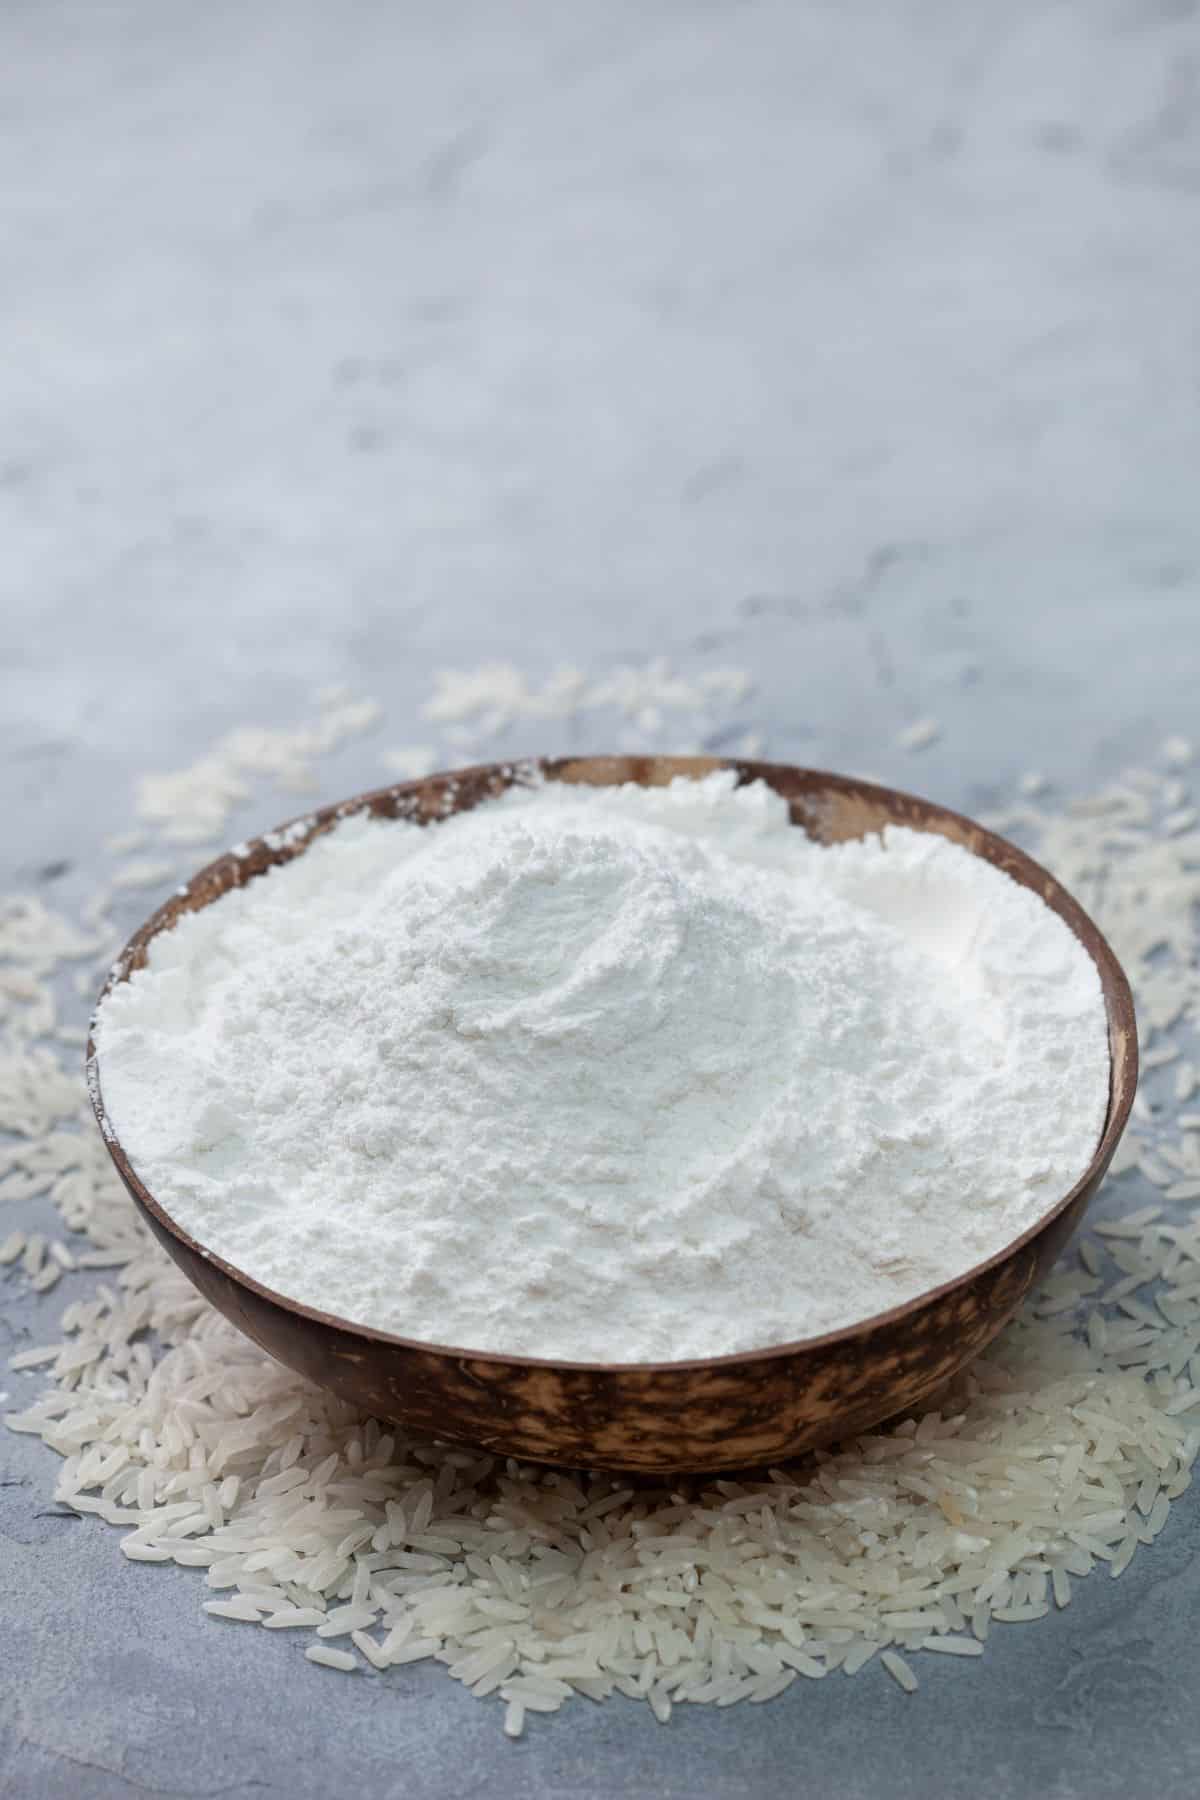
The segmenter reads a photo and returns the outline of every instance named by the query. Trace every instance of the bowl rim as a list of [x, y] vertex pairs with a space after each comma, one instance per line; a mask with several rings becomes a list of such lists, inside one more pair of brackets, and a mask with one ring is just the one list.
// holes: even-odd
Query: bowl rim
[[[1102, 1178], [1128, 1122], [1137, 1088], [1139, 1049], [1133, 996], [1125, 970], [1098, 925], [1063, 884], [1022, 848], [967, 815], [903, 789], [805, 765], [714, 756], [600, 753], [557, 757], [533, 755], [459, 767], [367, 790], [297, 815], [239, 843], [202, 866], [133, 932], [112, 964], [91, 1013], [85, 1050], [85, 1071], [90, 1102], [108, 1152], [124, 1184], [147, 1214], [186, 1250], [264, 1300], [319, 1327], [397, 1350], [519, 1370], [556, 1370], [619, 1379], [736, 1368], [821, 1352], [900, 1324], [933, 1303], [989, 1274], [1034, 1240]], [[475, 1349], [387, 1332], [308, 1305], [271, 1288], [199, 1242], [179, 1224], [141, 1181], [104, 1106], [94, 1028], [99, 1009], [112, 989], [130, 976], [134, 957], [185, 913], [216, 902], [238, 884], [227, 879], [236, 863], [261, 850], [272, 860], [248, 878], [252, 881], [302, 854], [318, 836], [360, 811], [395, 819], [387, 803], [440, 786], [452, 793], [466, 781], [500, 781], [503, 789], [526, 782], [563, 779], [563, 771], [606, 765], [625, 767], [644, 762], [694, 780], [727, 768], [736, 772], [739, 786], [777, 774], [799, 775], [823, 788], [916, 805], [924, 816], [950, 822], [1000, 854], [982, 858], [1010, 874], [1015, 864], [1027, 886], [1066, 923], [1098, 969], [1108, 1028], [1109, 1094], [1103, 1130], [1088, 1165], [1069, 1190], [999, 1250], [952, 1277], [891, 1308], [821, 1334], [716, 1356], [648, 1361], [589, 1361]], [[1114, 1038], [1123, 1037], [1128, 1075], [1123, 1094], [1117, 1095]], [[194, 908], [180, 908], [179, 900], [216, 880], [220, 890]], [[444, 812], [470, 811], [490, 794], [485, 790], [467, 806]]]

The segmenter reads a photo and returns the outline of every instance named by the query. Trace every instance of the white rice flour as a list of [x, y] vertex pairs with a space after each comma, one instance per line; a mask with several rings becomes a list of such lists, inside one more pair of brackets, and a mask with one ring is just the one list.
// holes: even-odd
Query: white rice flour
[[910, 1298], [1003, 1247], [1079, 1178], [1101, 1132], [1109, 1092], [1106, 1020], [1097, 970], [1066, 926], [1033, 894], [947, 840], [907, 831], [824, 849], [789, 824], [786, 804], [762, 784], [738, 789], [726, 773], [657, 790], [534, 786], [429, 827], [351, 818], [295, 859], [157, 937], [147, 966], [104, 1002], [95, 1033], [106, 1108], [137, 1171], [174, 1217], [200, 1241], [275, 1290], [362, 1323], [447, 1345], [584, 1360], [672, 1359], [734, 1352], [837, 1328]]

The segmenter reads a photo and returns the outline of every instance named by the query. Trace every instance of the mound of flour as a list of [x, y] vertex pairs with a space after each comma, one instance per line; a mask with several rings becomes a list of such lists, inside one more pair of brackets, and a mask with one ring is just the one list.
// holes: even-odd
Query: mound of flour
[[105, 1099], [115, 1128], [144, 1183], [195, 1238], [265, 1284], [299, 1301], [396, 1333], [469, 1348], [588, 1360], [686, 1359], [783, 1342], [848, 1324], [918, 1294], [1004, 1246], [1079, 1178], [1101, 1133], [1109, 1089], [1106, 1020], [1096, 968], [1069, 931], [1033, 894], [944, 839], [897, 829], [862, 842], [822, 849], [789, 825], [786, 804], [761, 784], [737, 789], [726, 773], [657, 790], [535, 786], [430, 827], [351, 818], [295, 859], [158, 936], [148, 965], [106, 999], [94, 1031]]

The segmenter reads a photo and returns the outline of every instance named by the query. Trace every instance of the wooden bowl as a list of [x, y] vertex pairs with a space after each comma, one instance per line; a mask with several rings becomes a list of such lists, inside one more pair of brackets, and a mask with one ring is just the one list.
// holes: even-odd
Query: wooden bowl
[[722, 1470], [770, 1465], [920, 1406], [994, 1338], [1058, 1255], [1100, 1184], [1128, 1118], [1137, 1082], [1137, 1039], [1132, 998], [1123, 970], [1097, 927], [1059, 883], [1022, 851], [967, 818], [912, 796], [851, 778], [789, 766], [702, 757], [618, 756], [547, 760], [479, 766], [366, 793], [269, 833], [206, 866], [131, 937], [104, 991], [145, 963], [150, 941], [180, 917], [294, 857], [339, 820], [358, 811], [427, 823], [473, 806], [539, 770], [550, 780], [596, 785], [632, 782], [652, 786], [733, 766], [743, 782], [760, 778], [789, 802], [792, 822], [823, 844], [859, 838], [891, 822], [948, 837], [1033, 890], [1068, 924], [1097, 966], [1107, 1008], [1111, 1061], [1110, 1097], [1104, 1133], [1090, 1164], [1074, 1187], [1006, 1248], [932, 1291], [851, 1327], [775, 1347], [706, 1359], [665, 1363], [575, 1363], [479, 1352], [417, 1341], [362, 1327], [287, 1299], [214, 1255], [181, 1229], [139, 1179], [105, 1114], [100, 1067], [90, 1038], [87, 1049], [91, 1101], [117, 1170], [156, 1238], [206, 1297], [265, 1351], [364, 1410], [428, 1435], [480, 1445], [497, 1454], [563, 1465], [649, 1472]]

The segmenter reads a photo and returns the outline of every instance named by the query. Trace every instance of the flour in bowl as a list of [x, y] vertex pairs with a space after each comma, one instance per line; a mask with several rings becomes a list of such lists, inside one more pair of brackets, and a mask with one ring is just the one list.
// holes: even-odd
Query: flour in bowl
[[299, 856], [155, 937], [147, 967], [111, 990], [94, 1029], [107, 1113], [138, 1175], [171, 1215], [206, 1247], [287, 1297], [378, 1329], [482, 1351], [608, 1362], [701, 1357], [783, 1343], [857, 1322], [959, 1274], [1034, 1223], [1084, 1172], [1104, 1126], [1110, 1058], [1099, 974], [1076, 937], [1033, 893], [947, 839], [903, 829], [830, 848], [811, 843], [770, 788], [723, 773], [658, 789], [525, 786], [434, 826], [351, 816]]

